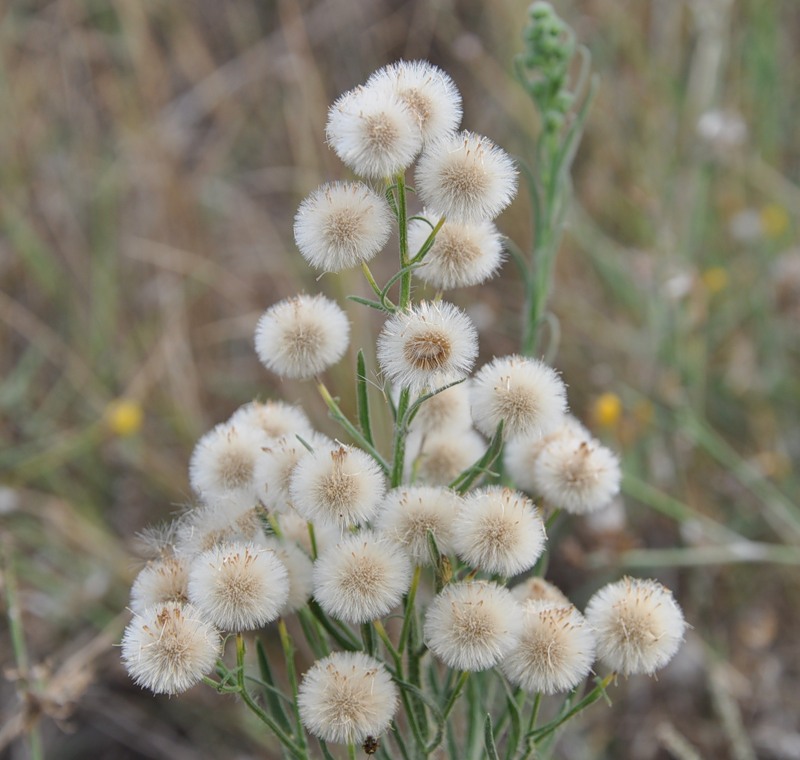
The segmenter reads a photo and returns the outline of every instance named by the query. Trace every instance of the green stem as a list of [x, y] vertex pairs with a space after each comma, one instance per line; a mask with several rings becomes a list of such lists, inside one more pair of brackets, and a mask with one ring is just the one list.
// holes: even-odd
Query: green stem
[[448, 718], [456, 703], [470, 674], [470, 671], [462, 671], [441, 714], [437, 732], [432, 743], [426, 747], [426, 753], [429, 754], [438, 747], [442, 740], [444, 735], [445, 726]]
[[237, 678], [238, 692], [247, 706], [263, 723], [269, 727], [295, 760], [304, 760], [306, 754], [293, 740], [253, 699], [246, 687], [244, 663], [245, 649], [244, 636], [240, 633], [236, 633], [236, 642]]
[[402, 483], [404, 466], [407, 429], [407, 414], [409, 406], [410, 396], [410, 388], [402, 388], [398, 402], [393, 449], [393, 459], [390, 479], [391, 487], [394, 488], [398, 486]]
[[411, 290], [412, 272], [408, 269], [410, 262], [408, 247], [408, 233], [405, 176], [401, 173], [396, 176], [397, 215], [398, 219], [399, 239], [400, 267], [404, 272], [400, 282], [399, 309], [405, 309], [409, 306], [411, 298]]
[[336, 401], [332, 396], [323, 382], [319, 382], [317, 387], [320, 394], [328, 407], [332, 418], [340, 424], [353, 438], [357, 443], [371, 455], [387, 476], [389, 473], [389, 465], [377, 450], [351, 422], [344, 414]]
[[295, 716], [298, 743], [303, 750], [306, 750], [307, 746], [303, 725], [300, 716], [298, 704], [298, 681], [294, 657], [295, 650], [284, 619], [280, 618], [278, 622], [278, 627], [280, 639], [293, 698], [292, 702]]
[[411, 619], [415, 612], [415, 598], [420, 581], [422, 568], [418, 565], [415, 569], [410, 588], [405, 598], [404, 607], [404, 616], [399, 643], [397, 650], [401, 656], [409, 639], [411, 623]]

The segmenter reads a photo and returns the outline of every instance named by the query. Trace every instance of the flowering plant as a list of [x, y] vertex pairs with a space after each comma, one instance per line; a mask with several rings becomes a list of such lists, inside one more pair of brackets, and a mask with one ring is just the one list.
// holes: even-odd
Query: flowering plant
[[[349, 442], [334, 440], [316, 431], [302, 409], [276, 400], [248, 403], [198, 441], [190, 462], [190, 479], [199, 503], [163, 531], [151, 533], [157, 554], [138, 575], [130, 595], [134, 618], [123, 636], [122, 657], [134, 681], [157, 693], [177, 694], [202, 681], [223, 693], [236, 693], [273, 732], [288, 758], [316, 756], [333, 757], [329, 743], [387, 757], [424, 758], [443, 748], [449, 756], [531, 757], [569, 718], [602, 696], [615, 674], [653, 673], [673, 657], [684, 635], [684, 619], [670, 592], [655, 581], [627, 578], [597, 590], [583, 614], [545, 578], [547, 527], [561, 511], [579, 515], [608, 506], [620, 489], [619, 459], [568, 412], [566, 387], [558, 372], [535, 356], [568, 193], [568, 173], [592, 90], [575, 113], [567, 82], [575, 44], [568, 29], [544, 3], [533, 4], [518, 73], [543, 116], [536, 173], [526, 170], [537, 228], [531, 261], [500, 235], [494, 220], [511, 202], [517, 191], [517, 164], [489, 138], [460, 129], [460, 93], [446, 73], [425, 62], [398, 62], [380, 70], [331, 105], [326, 130], [328, 144], [362, 181], [325, 183], [302, 202], [294, 220], [294, 241], [309, 265], [325, 273], [360, 267], [373, 294], [351, 300], [384, 316], [375, 351], [385, 406], [393, 422], [389, 441], [377, 435], [366, 353], [357, 351], [355, 420], [348, 417], [323, 380], [323, 372], [346, 356], [351, 323], [340, 305], [322, 295], [297, 295], [270, 306], [258, 321], [254, 346], [263, 366], [283, 378], [312, 380]], [[478, 331], [467, 313], [443, 298], [443, 292], [484, 282], [500, 268], [509, 250], [523, 269], [528, 298], [520, 354], [496, 357], [472, 375], [478, 355]], [[284, 659], [278, 669], [255, 637], [258, 675], [250, 675], [244, 654], [250, 634], [276, 621]], [[369, 265], [397, 234], [398, 271], [380, 286]], [[542, 697], [561, 693], [567, 696], [545, 723], [538, 723]], [[587, 687], [596, 659], [611, 672]], [[223, 657], [228, 634], [235, 636], [235, 665]], [[432, 299], [418, 300], [415, 279], [436, 291]], [[313, 661], [298, 678], [297, 656]], [[405, 183], [413, 168], [414, 191]]]

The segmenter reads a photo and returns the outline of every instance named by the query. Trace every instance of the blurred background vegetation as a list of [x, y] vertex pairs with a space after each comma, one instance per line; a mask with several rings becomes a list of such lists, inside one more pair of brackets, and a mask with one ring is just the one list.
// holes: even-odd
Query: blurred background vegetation
[[[0, 627], [0, 756], [27, 758], [25, 736], [38, 723], [48, 758], [274, 757], [269, 740], [234, 703], [199, 688], [178, 699], [155, 698], [130, 684], [116, 651], [131, 581], [138, 569], [133, 536], [190, 501], [186, 464], [196, 438], [247, 400], [275, 396], [303, 403], [321, 430], [334, 431], [312, 389], [276, 381], [258, 364], [250, 343], [259, 312], [283, 296], [321, 288], [336, 297], [363, 288], [357, 280], [316, 279], [293, 248], [292, 219], [299, 201], [321, 182], [347, 174], [323, 142], [327, 104], [380, 66], [399, 58], [425, 58], [448, 70], [465, 96], [465, 127], [488, 135], [515, 155], [530, 155], [537, 128], [534, 109], [509, 74], [526, 18], [527, 0], [226, 0], [57, 0], [38, 2], [5, 3], [0, 26], [0, 487], [3, 617], [22, 624]], [[613, 707], [598, 704], [565, 734], [555, 752], [564, 758], [800, 758], [800, 644], [800, 516], [796, 462], [800, 459], [800, 129], [800, 5], [794, 0], [566, 0], [555, 5], [590, 50], [601, 82], [574, 169], [576, 199], [558, 264], [552, 308], [561, 329], [554, 362], [565, 374], [574, 411], [624, 457], [625, 503], [596, 519], [562, 524], [549, 574], [581, 606], [594, 588], [624, 572], [656, 576], [673, 588], [694, 628], [677, 660], [656, 680], [632, 678], [612, 689]], [[523, 292], [512, 263], [489, 285], [453, 294], [481, 326], [483, 359], [516, 350]], [[500, 220], [502, 230], [524, 248], [532, 233], [523, 194]], [[349, 404], [346, 370], [330, 382]], [[354, 343], [367, 343], [370, 326], [361, 317]]]

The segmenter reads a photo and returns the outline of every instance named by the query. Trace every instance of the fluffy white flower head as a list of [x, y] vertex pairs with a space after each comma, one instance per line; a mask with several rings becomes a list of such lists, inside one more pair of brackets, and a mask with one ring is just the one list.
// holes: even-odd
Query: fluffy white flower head
[[243, 405], [230, 417], [228, 423], [237, 427], [247, 427], [259, 429], [269, 438], [275, 439], [290, 435], [299, 435], [306, 439], [314, 433], [313, 429], [307, 416], [301, 408], [278, 400], [269, 400], [265, 402], [253, 401]]
[[326, 133], [328, 142], [340, 159], [359, 176], [376, 179], [392, 177], [410, 166], [422, 146], [422, 138], [416, 117], [401, 99], [391, 91], [383, 87], [360, 86], [340, 96], [329, 109]]
[[416, 565], [431, 565], [431, 559], [428, 542], [428, 531], [432, 534], [441, 553], [448, 554], [452, 551], [453, 523], [463, 502], [462, 498], [455, 492], [449, 489], [440, 487], [413, 486], [396, 488], [389, 492], [383, 502], [375, 521], [376, 528], [384, 535], [402, 545]]
[[534, 565], [544, 550], [545, 538], [544, 525], [532, 501], [520, 493], [500, 486], [493, 486], [474, 491], [466, 497], [453, 528], [455, 550], [461, 558], [474, 567], [490, 573], [497, 573], [510, 577], [529, 569]]
[[215, 499], [187, 512], [178, 519], [175, 549], [177, 555], [190, 558], [224, 543], [239, 542], [261, 543], [264, 534], [258, 508], [252, 505], [252, 500], [230, 499]]
[[221, 423], [200, 438], [193, 451], [189, 466], [189, 476], [192, 487], [197, 494], [207, 500], [226, 496], [248, 498], [255, 498], [255, 489], [253, 475], [257, 454], [268, 439], [264, 433], [252, 427]]
[[440, 216], [445, 216], [450, 222], [475, 223], [493, 219], [510, 204], [516, 194], [517, 184], [517, 173], [513, 160], [488, 138], [466, 131], [439, 140], [427, 147], [418, 161], [415, 177], [416, 191], [426, 207]]
[[437, 393], [422, 403], [418, 410], [409, 427], [412, 432], [430, 433], [446, 431], [464, 431], [470, 428], [472, 424], [469, 391], [469, 379]]
[[505, 423], [504, 434], [509, 437], [522, 434], [536, 434], [545, 435], [561, 424], [566, 410], [566, 388], [558, 374], [551, 368], [540, 361], [519, 356], [497, 357], [477, 373], [471, 385], [472, 410], [475, 426], [486, 435], [491, 436], [502, 419]]
[[294, 612], [304, 606], [312, 593], [312, 562], [303, 550], [293, 542], [283, 542], [273, 537], [266, 539], [265, 546], [274, 552], [287, 571], [289, 586], [288, 597], [279, 614]]
[[319, 270], [337, 272], [354, 267], [373, 258], [385, 245], [391, 233], [393, 216], [385, 198], [362, 183], [354, 182], [336, 182], [323, 185], [302, 202], [295, 217], [294, 228], [295, 241], [301, 253], [311, 266]]
[[537, 576], [532, 576], [511, 588], [511, 594], [517, 601], [523, 604], [529, 601], [545, 602], [553, 606], [563, 607], [567, 607], [571, 606], [571, 602], [565, 594], [553, 584]]
[[539, 431], [513, 437], [506, 442], [503, 453], [505, 467], [517, 487], [529, 492], [536, 492], [539, 487], [534, 477], [536, 462], [545, 445], [558, 436], [565, 435], [575, 439], [591, 440], [591, 433], [572, 415], [567, 413], [558, 427], [548, 434], [544, 435]]
[[[472, 286], [485, 282], [497, 272], [503, 261], [503, 245], [498, 229], [492, 221], [484, 221], [473, 224], [444, 223], [438, 232], [430, 249], [415, 273], [420, 279], [441, 290]], [[409, 245], [412, 252], [419, 251], [428, 238], [437, 219], [431, 219], [431, 225], [420, 219], [413, 219], [409, 226]]]
[[477, 355], [477, 332], [472, 322], [465, 313], [452, 304], [445, 302], [429, 302], [425, 301], [395, 314], [386, 321], [378, 339], [377, 357], [383, 373], [394, 385], [420, 390], [424, 388], [436, 388], [465, 377], [471, 369]]
[[539, 493], [550, 505], [577, 514], [584, 514], [606, 507], [619, 492], [621, 477], [619, 462], [615, 454], [595, 439], [566, 434], [555, 436], [544, 445], [536, 461], [533, 473], [533, 479]]
[[140, 614], [136, 614], [125, 630], [121, 645], [123, 662], [129, 674], [136, 683], [155, 693], [176, 694], [183, 692], [200, 681], [214, 667], [221, 648], [219, 635], [212, 625], [201, 618], [197, 610], [190, 605], [184, 605], [177, 602], [166, 602], [146, 609]]
[[146, 608], [171, 601], [186, 604], [188, 600], [188, 564], [185, 557], [177, 556], [166, 556], [160, 559], [150, 561], [138, 574], [132, 586], [130, 605], [133, 612], [141, 614]]
[[369, 519], [374, 513], [385, 492], [385, 482], [379, 467], [369, 455], [355, 447], [338, 445], [333, 447], [320, 447], [299, 462], [292, 473], [290, 480], [290, 493], [292, 504], [297, 511], [308, 520], [343, 527], [349, 527]]
[[425, 61], [399, 61], [378, 70], [368, 79], [367, 87], [386, 87], [395, 93], [411, 112], [417, 122], [424, 142], [428, 143], [455, 131], [460, 124], [462, 113], [462, 105], [460, 93], [451, 78], [440, 69]]
[[656, 581], [626, 577], [621, 581], [603, 586], [590, 600], [586, 609], [586, 618], [596, 633], [598, 658], [610, 668], [623, 674], [652, 674], [670, 661], [682, 642], [686, 626], [682, 611], [669, 590]]
[[410, 586], [411, 574], [411, 563], [404, 550], [395, 544], [381, 539], [370, 530], [344, 537], [337, 545], [327, 548], [315, 562], [313, 573], [313, 593], [323, 610], [335, 619], [354, 624], [365, 623], [382, 618], [398, 605]]
[[485, 453], [486, 441], [472, 429], [455, 432], [451, 430], [423, 434], [415, 433], [408, 438], [406, 463], [409, 471], [418, 481], [431, 485], [447, 485]]
[[449, 667], [460, 670], [479, 671], [488, 669], [499, 663], [511, 650], [517, 641], [521, 626], [520, 609], [508, 590], [493, 583], [477, 581], [469, 583], [451, 583], [431, 602], [425, 618], [424, 631], [426, 643], [433, 653]]
[[379, 737], [389, 726], [397, 707], [397, 691], [389, 673], [381, 662], [363, 652], [336, 652], [316, 662], [305, 674], [299, 687], [298, 704], [302, 723], [311, 734], [325, 741], [339, 744], [363, 742], [367, 736]]
[[255, 336], [255, 346], [259, 359], [265, 367], [282, 377], [304, 379], [313, 377], [340, 360], [346, 351], [349, 340], [349, 322], [344, 312], [337, 304], [321, 295], [312, 296], [300, 295], [279, 302], [264, 312], [257, 325]]
[[501, 664], [501, 668], [511, 682], [532, 693], [537, 692], [553, 694], [570, 690], [582, 682], [590, 671], [596, 653], [593, 632], [579, 611], [573, 606], [558, 606], [545, 602], [528, 602], [524, 608], [522, 631], [518, 643]]
[[228, 544], [216, 547], [196, 557], [191, 566], [188, 587], [190, 600], [204, 616], [222, 630], [237, 632], [259, 628], [277, 617], [288, 597], [289, 583], [286, 569], [273, 551], [250, 544]]

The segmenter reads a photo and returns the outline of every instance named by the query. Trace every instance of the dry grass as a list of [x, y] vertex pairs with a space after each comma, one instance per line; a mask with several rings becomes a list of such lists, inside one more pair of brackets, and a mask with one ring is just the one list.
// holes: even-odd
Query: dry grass
[[[276, 383], [257, 363], [250, 344], [259, 311], [286, 294], [321, 288], [333, 295], [360, 291], [360, 282], [315, 281], [293, 248], [290, 224], [298, 202], [323, 180], [345, 174], [322, 140], [327, 103], [380, 65], [400, 57], [429, 59], [449, 71], [465, 95], [466, 125], [524, 156], [535, 128], [533, 110], [508, 74], [528, 2], [344, 0], [325, 2], [165, 2], [56, 0], [14, 3], [2, 16], [0, 119], [0, 467], [5, 589], [23, 624], [29, 663], [14, 663], [8, 634], [0, 631], [0, 653], [8, 679], [1, 688], [0, 752], [24, 758], [23, 738], [32, 721], [40, 722], [48, 757], [192, 757], [262, 753], [265, 740], [236, 709], [217, 709], [223, 700], [201, 692], [167, 702], [139, 692], [129, 683], [113, 650], [133, 573], [132, 535], [190, 500], [185, 464], [196, 437], [250, 398], [278, 395], [305, 403], [322, 429], [330, 424], [310, 389]], [[624, 455], [628, 481], [624, 524], [570, 526], [553, 561], [553, 576], [580, 602], [604, 579], [621, 571], [656, 573], [675, 589], [694, 628], [678, 661], [657, 681], [634, 679], [620, 684], [611, 716], [600, 704], [558, 745], [557, 756], [580, 758], [795, 758], [800, 756], [800, 703], [796, 697], [800, 542], [795, 463], [800, 457], [800, 252], [796, 247], [800, 208], [800, 132], [796, 128], [800, 72], [800, 7], [790, 0], [574, 1], [558, 7], [591, 49], [602, 84], [574, 172], [577, 201], [559, 266], [552, 306], [562, 329], [556, 363], [566, 373], [573, 408], [587, 418], [597, 395], [611, 390], [623, 400], [623, 416], [601, 432]], [[464, 305], [481, 299], [482, 350], [487, 357], [516, 349], [522, 291], [510, 263], [495, 283], [458, 295]], [[716, 157], [695, 135], [699, 115], [719, 106], [740, 112], [749, 128], [746, 144]], [[144, 408], [144, 427], [132, 437], [114, 437], [106, 422], [108, 405], [123, 396]], [[525, 202], [521, 198], [500, 221], [505, 232], [522, 245], [531, 236]], [[18, 676], [28, 676], [35, 699], [17, 702]], [[362, 320], [353, 343], [365, 343], [369, 328]]]

